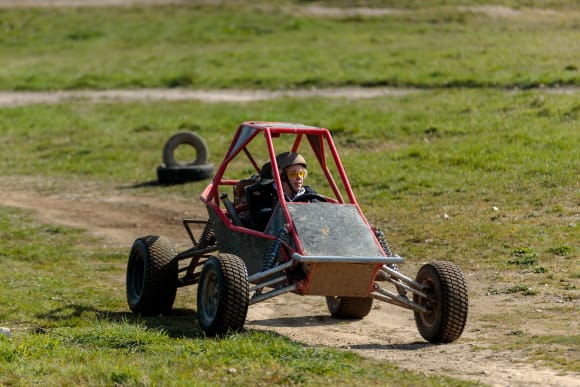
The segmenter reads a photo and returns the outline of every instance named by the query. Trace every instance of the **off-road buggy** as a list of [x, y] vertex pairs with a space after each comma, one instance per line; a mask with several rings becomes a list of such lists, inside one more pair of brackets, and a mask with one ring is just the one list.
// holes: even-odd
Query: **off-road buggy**
[[[374, 299], [413, 310], [418, 331], [428, 341], [438, 343], [455, 341], [463, 333], [468, 311], [468, 294], [463, 274], [455, 264], [443, 260], [422, 265], [414, 280], [400, 273], [398, 266], [404, 260], [392, 252], [382, 232], [367, 221], [355, 197], [329, 130], [300, 124], [269, 122], [244, 122], [238, 128], [221, 164], [211, 182], [200, 196], [207, 208], [209, 219], [184, 219], [183, 224], [194, 245], [190, 249], [177, 253], [173, 242], [161, 236], [145, 236], [134, 241], [128, 261], [126, 284], [128, 304], [134, 313], [146, 315], [164, 314], [171, 311], [178, 287], [197, 284], [197, 314], [201, 329], [209, 337], [243, 329], [249, 305], [291, 292], [303, 296], [325, 296], [329, 312], [333, 317], [341, 319], [364, 318], [371, 310]], [[287, 202], [282, 194], [265, 230], [253, 230], [252, 215], [254, 193], [268, 184], [274, 184], [278, 192], [282, 192], [282, 182], [279, 175], [276, 155], [285, 151], [300, 152], [309, 161], [308, 170], [314, 177], [316, 193], [302, 198], [305, 202]], [[203, 230], [197, 239], [194, 234], [194, 229]]]

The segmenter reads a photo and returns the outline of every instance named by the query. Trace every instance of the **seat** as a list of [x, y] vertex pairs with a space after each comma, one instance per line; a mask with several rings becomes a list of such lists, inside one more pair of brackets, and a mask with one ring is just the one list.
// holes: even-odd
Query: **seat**
[[245, 188], [246, 194], [246, 202], [248, 213], [248, 227], [255, 230], [264, 231], [273, 210], [270, 205], [272, 194], [272, 184], [273, 180], [269, 179], [263, 179], [256, 183]]
[[251, 185], [256, 184], [259, 180], [259, 175], [255, 175], [247, 179], [240, 180], [234, 187], [234, 205], [237, 207], [246, 203], [246, 188]]
[[265, 180], [273, 179], [272, 174], [271, 166], [271, 162], [268, 161], [262, 166], [259, 174], [255, 174], [249, 178], [240, 180], [234, 187], [234, 204], [236, 207], [246, 203], [247, 197], [246, 192], [246, 188], [249, 186]]
[[267, 192], [273, 181], [272, 174], [271, 163], [268, 161], [261, 167], [260, 172], [247, 179], [240, 180], [234, 187], [234, 205], [240, 214], [241, 220], [245, 227], [251, 228], [262, 232], [269, 218], [268, 212], [263, 205], [265, 195], [271, 195]]
[[273, 179], [271, 164], [271, 162], [269, 161], [262, 166], [260, 173], [260, 179]]

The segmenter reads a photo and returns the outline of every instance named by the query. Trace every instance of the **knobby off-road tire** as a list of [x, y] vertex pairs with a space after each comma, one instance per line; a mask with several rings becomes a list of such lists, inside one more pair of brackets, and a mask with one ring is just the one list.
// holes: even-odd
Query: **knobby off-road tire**
[[216, 257], [210, 256], [203, 266], [197, 292], [197, 311], [200, 327], [206, 336], [214, 336], [242, 330], [246, 317], [249, 304], [249, 286], [246, 266], [240, 258], [232, 254], [221, 253]]
[[341, 319], [358, 319], [363, 318], [369, 314], [372, 308], [373, 303], [373, 299], [369, 297], [346, 297], [326, 296], [326, 302], [329, 311], [333, 317]]
[[467, 320], [468, 310], [468, 291], [464, 277], [459, 267], [450, 262], [441, 261], [429, 263], [421, 267], [415, 281], [427, 286], [426, 294], [430, 295], [427, 299], [414, 295], [414, 302], [430, 309], [429, 313], [414, 312], [416, 325], [422, 337], [431, 343], [447, 343], [452, 342], [461, 336]]
[[[163, 161], [166, 167], [173, 167], [191, 165], [202, 165], [207, 163], [208, 153], [208, 148], [202, 137], [193, 132], [183, 131], [175, 134], [168, 140], [163, 149]], [[174, 153], [177, 147], [184, 144], [190, 145], [196, 150], [196, 159], [191, 163], [186, 163], [178, 162], [175, 158]]]
[[171, 310], [176, 296], [178, 273], [178, 262], [173, 258], [177, 255], [175, 245], [169, 239], [157, 236], [146, 236], [135, 240], [132, 247], [128, 261], [126, 277], [126, 293], [129, 306], [134, 313], [146, 315], [168, 314]]

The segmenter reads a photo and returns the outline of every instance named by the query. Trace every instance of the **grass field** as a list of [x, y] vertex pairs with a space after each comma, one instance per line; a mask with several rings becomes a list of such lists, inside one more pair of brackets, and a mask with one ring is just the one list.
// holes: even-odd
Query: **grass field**
[[[432, 7], [431, 2], [423, 2], [423, 7], [383, 16], [343, 16], [334, 18], [302, 15], [286, 2], [275, 5], [265, 2], [232, 2], [226, 5], [202, 5], [126, 8], [121, 12], [108, 8], [30, 9], [0, 9], [2, 20], [0, 42], [0, 88], [17, 90], [166, 87], [222, 88], [228, 87], [261, 88], [316, 87], [349, 85], [375, 86], [380, 85], [428, 87], [531, 87], [543, 85], [577, 85], [580, 80], [578, 58], [578, 8], [566, 1], [550, 3], [558, 12], [506, 18], [446, 6]], [[296, 1], [294, 7], [305, 4]]]
[[[489, 282], [489, 294], [515, 294], [537, 300], [548, 293], [565, 301], [578, 301], [580, 242], [580, 105], [578, 93], [539, 88], [519, 90], [541, 85], [580, 86], [577, 6], [563, 0], [540, 4], [559, 12], [554, 17], [494, 18], [475, 12], [459, 12], [451, 2], [429, 1], [411, 12], [379, 17], [340, 17], [304, 16], [272, 6], [239, 5], [129, 8], [120, 13], [115, 9], [0, 9], [0, 90], [98, 89], [156, 87], [227, 88], [279, 88], [361, 85], [415, 86], [422, 90], [405, 95], [360, 100], [287, 98], [264, 102], [211, 104], [194, 102], [92, 103], [81, 100], [65, 104], [0, 108], [0, 162], [4, 177], [45, 177], [47, 193], [52, 179], [111, 185], [135, 185], [132, 194], [164, 198], [169, 195], [196, 199], [207, 181], [169, 187], [144, 184], [154, 179], [154, 170], [160, 160], [160, 145], [177, 130], [196, 130], [210, 145], [210, 162], [219, 163], [235, 126], [248, 119], [302, 122], [331, 129], [358, 198], [370, 221], [385, 230], [398, 253], [416, 260], [452, 258]], [[125, 271], [126, 250], [103, 247], [102, 242], [74, 228], [40, 223], [28, 212], [2, 207], [0, 218], [0, 325], [12, 328], [12, 339], [0, 335], [0, 385], [116, 385], [214, 384], [409, 385], [469, 385], [463, 381], [400, 370], [395, 365], [362, 358], [349, 352], [305, 346], [274, 334], [253, 331], [218, 340], [201, 338], [191, 309], [181, 309], [171, 318], [138, 319], [128, 313], [123, 290], [114, 286]], [[558, 369], [577, 372], [579, 333], [572, 328], [567, 334], [528, 336], [522, 331], [492, 343], [497, 350], [556, 345], [558, 350], [529, 354]], [[563, 308], [541, 316], [549, 327], [575, 326], [575, 308]], [[525, 315], [497, 316], [490, 312], [487, 319], [524, 323]], [[499, 1], [517, 9], [531, 2]], [[321, 179], [311, 170], [312, 186]], [[192, 321], [191, 327], [182, 325], [184, 315]], [[310, 2], [294, 2], [298, 8]]]

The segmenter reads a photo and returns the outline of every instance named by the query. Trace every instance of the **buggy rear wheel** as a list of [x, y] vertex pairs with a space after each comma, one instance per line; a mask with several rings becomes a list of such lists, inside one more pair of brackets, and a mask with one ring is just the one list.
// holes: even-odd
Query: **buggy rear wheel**
[[432, 343], [449, 343], [459, 338], [463, 331], [466, 323], [468, 311], [468, 292], [464, 277], [459, 267], [450, 262], [441, 261], [428, 263], [421, 267], [415, 280], [426, 287], [427, 299], [414, 294], [414, 302], [427, 308], [429, 313], [414, 312], [416, 325], [422, 337]]
[[128, 261], [126, 277], [126, 293], [129, 306], [133, 312], [148, 315], [165, 314], [171, 311], [176, 296], [178, 272], [178, 263], [174, 259], [176, 252], [174, 244], [167, 238], [156, 236], [146, 236], [135, 240], [132, 247]]
[[249, 304], [249, 288], [246, 265], [237, 255], [221, 253], [216, 257], [210, 256], [204, 264], [201, 274], [197, 292], [197, 311], [199, 323], [202, 330], [207, 336], [214, 336], [241, 330], [245, 321]]
[[373, 298], [367, 297], [348, 297], [326, 296], [326, 302], [329, 311], [333, 317], [341, 319], [358, 319], [367, 316], [371, 311], [373, 302]]

